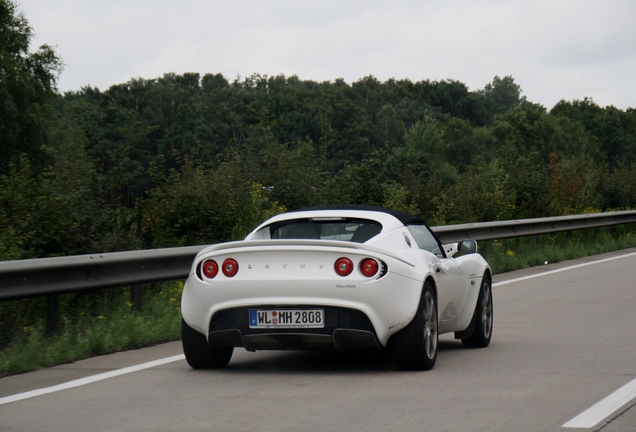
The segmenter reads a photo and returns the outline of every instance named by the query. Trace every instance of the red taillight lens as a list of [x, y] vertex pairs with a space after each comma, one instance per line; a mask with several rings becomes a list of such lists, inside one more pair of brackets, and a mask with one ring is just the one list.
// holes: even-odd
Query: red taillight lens
[[206, 260], [202, 265], [202, 271], [205, 277], [209, 278], [210, 279], [214, 278], [218, 273], [219, 268], [217, 263], [213, 260]]
[[353, 267], [353, 263], [350, 259], [344, 257], [337, 259], [334, 266], [336, 273], [340, 276], [344, 276], [342, 277], [349, 275], [353, 271], [354, 265]]
[[360, 272], [366, 277], [372, 277], [376, 275], [379, 269], [379, 265], [377, 261], [371, 258], [367, 258], [362, 260], [360, 264]]
[[238, 272], [239, 268], [238, 262], [234, 259], [228, 258], [228, 259], [224, 260], [222, 267], [223, 274], [227, 277], [231, 277], [235, 276]]

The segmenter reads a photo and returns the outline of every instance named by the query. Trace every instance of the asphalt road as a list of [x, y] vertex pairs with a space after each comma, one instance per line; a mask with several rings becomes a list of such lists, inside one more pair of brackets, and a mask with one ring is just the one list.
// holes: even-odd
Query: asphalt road
[[[379, 353], [262, 352], [252, 353], [237, 349], [227, 369], [219, 371], [194, 371], [184, 362], [179, 342], [145, 349], [109, 355], [26, 374], [0, 379], [0, 432], [61, 431], [489, 431], [636, 431], [636, 282], [636, 248], [610, 254], [499, 275], [494, 278], [495, 325], [492, 344], [486, 349], [467, 349], [449, 336], [442, 336], [436, 367], [428, 372], [398, 372], [388, 357]], [[583, 266], [563, 271], [558, 271], [578, 264]]]

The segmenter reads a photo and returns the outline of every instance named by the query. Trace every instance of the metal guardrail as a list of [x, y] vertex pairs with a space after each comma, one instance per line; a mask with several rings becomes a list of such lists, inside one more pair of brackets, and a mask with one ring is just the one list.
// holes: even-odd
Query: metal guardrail
[[540, 235], [544, 234], [617, 225], [636, 222], [636, 210], [564, 216], [529, 219], [489, 222], [433, 227], [433, 230], [444, 243], [457, 242], [466, 239], [472, 239], [477, 241]]
[[[47, 296], [87, 290], [135, 285], [171, 280], [183, 279], [187, 277], [194, 257], [204, 246], [121, 252], [76, 256], [0, 262], [0, 301], [21, 299], [30, 297]], [[486, 240], [528, 236], [615, 225], [636, 222], [636, 210], [569, 216], [467, 224], [435, 227], [431, 228], [445, 244], [455, 242], [465, 239]]]
[[110, 288], [180, 279], [185, 279], [188, 275], [193, 259], [204, 246], [132, 251], [85, 255], [0, 262], [0, 301], [67, 293], [102, 288]]

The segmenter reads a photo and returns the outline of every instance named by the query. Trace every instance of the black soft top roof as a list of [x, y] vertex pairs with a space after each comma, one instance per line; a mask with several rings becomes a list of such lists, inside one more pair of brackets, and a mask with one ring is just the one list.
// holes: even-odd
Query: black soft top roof
[[371, 211], [387, 213], [393, 216], [405, 225], [410, 224], [425, 224], [424, 220], [419, 217], [400, 211], [375, 206], [354, 204], [331, 204], [327, 205], [323, 205], [300, 209], [293, 211], [303, 211], [326, 210], [348, 210]]

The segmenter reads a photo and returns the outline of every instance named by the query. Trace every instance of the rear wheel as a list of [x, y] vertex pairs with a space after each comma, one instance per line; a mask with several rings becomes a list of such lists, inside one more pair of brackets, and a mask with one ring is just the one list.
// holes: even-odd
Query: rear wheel
[[185, 356], [188, 363], [193, 369], [218, 369], [226, 367], [232, 357], [233, 351], [233, 347], [211, 348], [208, 344], [205, 336], [193, 329], [182, 319], [182, 344]]
[[472, 348], [480, 348], [488, 346], [492, 337], [493, 323], [493, 306], [491, 282], [486, 274], [482, 281], [478, 300], [474, 314], [475, 325], [474, 330], [471, 336], [461, 339], [464, 346]]
[[416, 315], [409, 325], [396, 334], [391, 339], [390, 348], [395, 362], [400, 370], [428, 370], [432, 369], [436, 361], [438, 345], [438, 326], [436, 297], [431, 283], [426, 281]]

